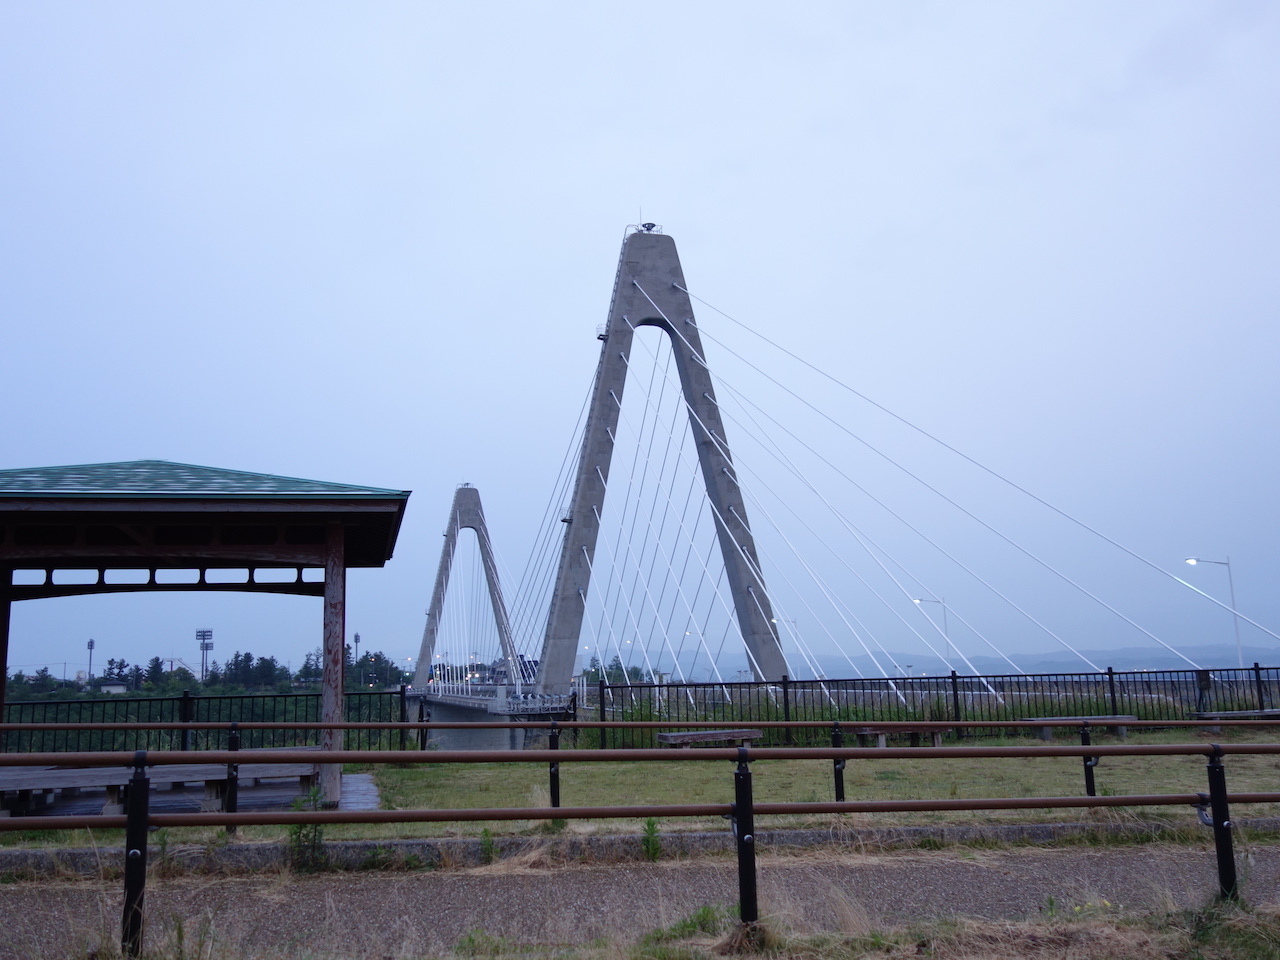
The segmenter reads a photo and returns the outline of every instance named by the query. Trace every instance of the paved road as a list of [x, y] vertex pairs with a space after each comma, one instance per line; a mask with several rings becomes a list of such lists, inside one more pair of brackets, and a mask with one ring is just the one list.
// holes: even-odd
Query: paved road
[[[253, 944], [270, 943], [288, 957], [289, 949], [341, 944], [349, 956], [395, 957], [447, 946], [474, 930], [528, 942], [579, 944], [601, 937], [630, 938], [677, 921], [703, 904], [734, 904], [737, 895], [734, 861], [711, 857], [659, 863], [585, 866], [541, 865], [531, 860], [453, 871], [153, 879], [147, 890], [149, 942], [155, 942], [181, 918], [188, 945], [204, 925], [251, 957]], [[1051, 902], [1062, 915], [1107, 900], [1116, 908], [1196, 907], [1217, 891], [1213, 847], [1153, 846], [917, 852], [865, 854], [829, 850], [760, 858], [761, 911], [797, 931], [847, 929], [851, 925], [957, 914], [996, 919], [1037, 917]], [[79, 880], [0, 884], [0, 959], [86, 956], [95, 945], [118, 938], [120, 883]], [[1256, 904], [1280, 902], [1280, 846], [1257, 845], [1238, 853], [1248, 898]]]

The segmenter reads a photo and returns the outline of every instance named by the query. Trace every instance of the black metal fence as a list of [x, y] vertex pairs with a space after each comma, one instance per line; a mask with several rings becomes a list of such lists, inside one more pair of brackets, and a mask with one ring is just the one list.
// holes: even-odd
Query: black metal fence
[[[0, 732], [0, 750], [7, 753], [89, 751], [180, 750], [228, 749], [229, 724], [251, 722], [320, 723], [320, 693], [198, 696], [187, 692], [177, 697], [88, 699], [55, 701], [22, 701], [5, 704], [4, 723], [138, 723], [203, 722], [228, 724], [228, 730], [96, 730], [86, 729], [15, 731]], [[403, 722], [409, 719], [406, 690], [344, 693], [344, 719], [348, 722]], [[242, 749], [315, 746], [319, 744], [318, 730], [271, 730], [253, 729], [240, 731]], [[401, 749], [401, 734], [375, 730], [349, 730], [345, 739], [349, 749]]]
[[[738, 725], [755, 721], [825, 720], [870, 723], [892, 721], [1014, 721], [1027, 718], [1125, 715], [1148, 720], [1189, 720], [1199, 713], [1267, 710], [1280, 707], [1280, 667], [1262, 667], [1256, 663], [1251, 667], [1204, 670], [1163, 670], [1066, 674], [915, 677], [732, 683], [670, 684], [600, 684], [587, 688], [588, 702], [582, 716], [608, 721], [710, 721]], [[626, 747], [654, 746], [652, 730], [601, 730], [602, 745]], [[787, 732], [770, 729], [762, 744], [824, 744], [830, 734], [817, 730]]]

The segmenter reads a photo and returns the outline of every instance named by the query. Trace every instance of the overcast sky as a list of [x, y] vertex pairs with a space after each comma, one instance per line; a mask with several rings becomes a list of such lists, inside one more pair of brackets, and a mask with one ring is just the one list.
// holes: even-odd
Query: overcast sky
[[[907, 418], [1224, 600], [1223, 569], [1183, 566], [1184, 556], [1231, 558], [1240, 610], [1276, 630], [1280, 619], [1276, 440], [1280, 192], [1280, 9], [1268, 2], [990, 3], [720, 3], [35, 4], [0, 0], [0, 302], [3, 306], [3, 469], [152, 458], [415, 491], [392, 563], [351, 575], [347, 630], [399, 660], [416, 654], [449, 502], [457, 482], [477, 483], [506, 565], [522, 566], [594, 368], [624, 227], [644, 217], [676, 237], [691, 290]], [[245, 649], [297, 664], [321, 640], [319, 600], [191, 594], [32, 601], [15, 605], [10, 664], [85, 667], [87, 638], [97, 639], [95, 658], [197, 657], [194, 629], [214, 628], [217, 658]], [[1177, 643], [1230, 642], [1230, 617], [1209, 609], [1193, 629], [1118, 573], [1109, 584]], [[704, 309], [700, 325], [726, 339], [742, 336]], [[1277, 646], [1256, 630], [1245, 642]]]

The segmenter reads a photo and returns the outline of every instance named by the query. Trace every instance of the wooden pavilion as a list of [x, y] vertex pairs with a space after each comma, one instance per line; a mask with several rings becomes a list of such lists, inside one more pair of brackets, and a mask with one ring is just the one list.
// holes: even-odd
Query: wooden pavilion
[[[276, 593], [324, 597], [323, 640], [322, 722], [342, 721], [346, 569], [354, 567], [382, 567], [391, 557], [410, 492], [308, 480], [154, 460], [0, 471], [0, 658], [7, 671], [11, 605], [14, 601], [102, 593], [182, 591], [229, 591]], [[335, 803], [340, 794], [340, 765], [325, 765], [320, 774], [324, 800]], [[244, 570], [244, 580], [209, 582], [208, 570]], [[192, 582], [171, 582], [161, 571], [190, 570], [197, 576]], [[320, 745], [327, 750], [341, 745], [343, 739], [326, 730]], [[303, 579], [307, 568], [324, 569], [323, 582]], [[258, 570], [293, 570], [292, 579], [275, 573], [259, 580]], [[3, 715], [5, 675], [0, 675], [0, 719]], [[59, 571], [78, 571], [60, 582]]]

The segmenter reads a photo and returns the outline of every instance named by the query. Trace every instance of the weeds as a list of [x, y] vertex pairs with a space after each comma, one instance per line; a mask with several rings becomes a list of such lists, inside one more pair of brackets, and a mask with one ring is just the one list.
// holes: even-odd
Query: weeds
[[661, 852], [661, 841], [658, 829], [658, 822], [656, 818], [650, 817], [645, 821], [641, 844], [644, 857], [651, 862], [658, 862]]
[[496, 862], [499, 858], [499, 853], [493, 835], [487, 827], [482, 830], [480, 845], [480, 855], [482, 864], [491, 864]]
[[[298, 823], [289, 825], [287, 846], [288, 860], [293, 868], [302, 872], [313, 872], [327, 867], [327, 856], [323, 848], [324, 826], [318, 823]], [[307, 797], [295, 798], [291, 808], [298, 811], [322, 809], [322, 797], [318, 787], [313, 787]]]

